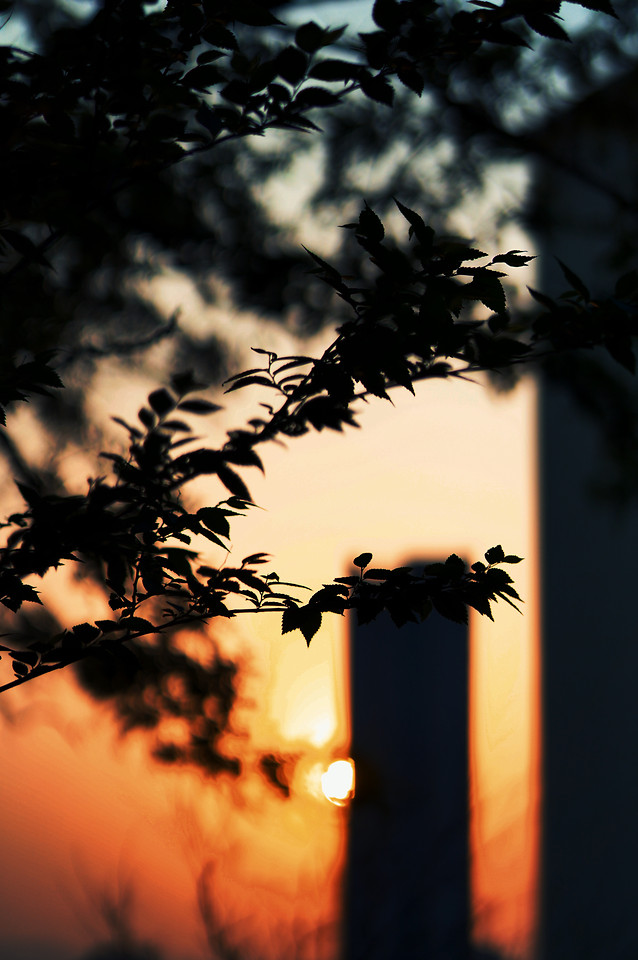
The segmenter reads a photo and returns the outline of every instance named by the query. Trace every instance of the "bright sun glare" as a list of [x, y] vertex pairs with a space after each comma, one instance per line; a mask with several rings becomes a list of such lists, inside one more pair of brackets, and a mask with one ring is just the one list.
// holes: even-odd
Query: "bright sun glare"
[[321, 787], [324, 795], [328, 800], [337, 805], [342, 806], [354, 796], [354, 782], [355, 778], [354, 765], [352, 759], [333, 761], [321, 777]]

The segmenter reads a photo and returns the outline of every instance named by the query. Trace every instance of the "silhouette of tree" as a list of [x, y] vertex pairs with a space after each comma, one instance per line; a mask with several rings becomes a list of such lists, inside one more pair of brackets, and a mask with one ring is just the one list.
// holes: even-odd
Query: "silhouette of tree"
[[[372, 30], [358, 34], [295, 19], [295, 3], [207, 0], [150, 5], [134, 0], [103, 0], [88, 9], [33, 1], [0, 4], [9, 28], [21, 27], [27, 40], [0, 48], [4, 85], [2, 179], [7, 186], [0, 237], [3, 354], [0, 369], [0, 411], [37, 399], [37, 420], [59, 443], [80, 442], [94, 430], [85, 401], [92, 374], [105, 356], [124, 364], [157, 363], [148, 347], [170, 342], [170, 363], [146, 368], [168, 385], [152, 390], [135, 424], [117, 420], [128, 436], [128, 453], [103, 452], [113, 474], [94, 476], [85, 492], [67, 490], [56, 468], [29, 460], [9, 421], [0, 442], [26, 506], [8, 516], [0, 572], [0, 602], [14, 614], [12, 642], [1, 648], [15, 672], [3, 691], [74, 663], [95, 695], [115, 698], [125, 727], [156, 728], [163, 711], [188, 718], [193, 733], [186, 749], [160, 742], [157, 754], [168, 761], [196, 762], [212, 772], [240, 770], [218, 747], [234, 703], [234, 668], [214, 653], [205, 664], [184, 654], [176, 640], [179, 631], [245, 612], [281, 612], [283, 633], [299, 629], [309, 644], [326, 614], [354, 610], [365, 623], [387, 608], [396, 624], [425, 619], [433, 608], [452, 620], [466, 620], [468, 606], [489, 617], [493, 601], [518, 599], [505, 565], [519, 560], [496, 545], [469, 568], [456, 555], [420, 570], [372, 568], [370, 553], [354, 558], [359, 576], [337, 578], [301, 602], [297, 586], [262, 570], [268, 555], [247, 555], [237, 568], [209, 566], [192, 544], [195, 536], [227, 549], [233, 520], [252, 506], [243, 470], [262, 466], [259, 445], [317, 430], [356, 426], [355, 403], [428, 378], [454, 378], [478, 371], [514, 370], [540, 358], [599, 346], [633, 372], [638, 275], [623, 274], [611, 296], [593, 299], [583, 280], [563, 264], [569, 291], [556, 300], [534, 290], [536, 316], [509, 315], [502, 269], [524, 267], [532, 258], [517, 249], [490, 257], [469, 242], [444, 234], [466, 188], [481, 183], [486, 159], [531, 153], [558, 162], [530, 129], [557, 102], [545, 48], [578, 93], [596, 85], [595, 63], [612, 50], [619, 65], [631, 63], [631, 46], [596, 20], [570, 48], [557, 0], [449, 3], [432, 0], [375, 0]], [[227, 379], [228, 392], [258, 383], [268, 400], [263, 417], [230, 432], [219, 450], [195, 445], [190, 420], [219, 410], [201, 392], [223, 369], [218, 332], [191, 333], [147, 294], [145, 284], [166, 269], [187, 276], [207, 303], [226, 292], [239, 307], [285, 318], [306, 331], [338, 318], [336, 337], [319, 359], [257, 349], [257, 366]], [[306, 152], [316, 150], [321, 176], [308, 210], [319, 220], [346, 205], [353, 217], [330, 259], [299, 249], [256, 187]], [[36, 579], [65, 564], [77, 564], [101, 586], [111, 614], [64, 630], [24, 610], [40, 604]], [[204, 475], [219, 481], [219, 502], [192, 510], [182, 492], [187, 483]], [[361, 208], [356, 172], [376, 154], [384, 173]], [[449, 147], [436, 177], [412, 162], [416, 150], [434, 156]], [[610, 0], [572, 0], [571, 6], [615, 18]], [[637, 19], [631, 4], [617, 3], [628, 27]], [[433, 211], [427, 223], [416, 209]]]

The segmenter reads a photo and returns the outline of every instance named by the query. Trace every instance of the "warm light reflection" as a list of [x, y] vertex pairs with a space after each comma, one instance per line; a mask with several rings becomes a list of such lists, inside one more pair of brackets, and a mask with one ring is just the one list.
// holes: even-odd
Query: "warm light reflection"
[[321, 777], [321, 786], [324, 796], [331, 802], [338, 806], [343, 806], [354, 796], [355, 771], [352, 759], [333, 761]]

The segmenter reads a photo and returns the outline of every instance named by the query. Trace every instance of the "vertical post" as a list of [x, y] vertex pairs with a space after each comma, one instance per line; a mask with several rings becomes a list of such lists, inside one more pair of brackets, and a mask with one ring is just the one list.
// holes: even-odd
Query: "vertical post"
[[638, 539], [638, 510], [619, 512], [593, 495], [589, 485], [602, 461], [596, 430], [564, 395], [551, 385], [544, 385], [541, 404], [541, 575], [543, 654], [544, 801], [542, 871], [542, 957], [546, 960], [575, 960], [586, 957], [616, 960], [638, 956], [638, 766], [635, 755], [638, 732], [638, 636], [636, 624], [635, 558]]
[[356, 791], [351, 810], [346, 898], [346, 960], [464, 960], [468, 953], [469, 880], [468, 851], [468, 649], [466, 627], [450, 623], [434, 612], [425, 623], [396, 628], [385, 614], [372, 624], [351, 629], [352, 754], [356, 772]]
[[[541, 957], [545, 960], [579, 960], [584, 957], [617, 960], [638, 956], [638, 766], [634, 761], [638, 724], [638, 641], [636, 625], [636, 546], [638, 542], [638, 511], [634, 497], [626, 509], [595, 492], [612, 480], [602, 438], [636, 413], [636, 382], [602, 351], [582, 352], [579, 366], [571, 363], [575, 386], [571, 396], [548, 378], [541, 383], [539, 416], [543, 725], [543, 829], [541, 904]], [[551, 211], [552, 220], [536, 223], [542, 248], [564, 261], [586, 281], [593, 298], [612, 293], [615, 277], [633, 265], [633, 259], [620, 269], [612, 266], [623, 225], [621, 210], [609, 194], [556, 168], [536, 171], [536, 212]], [[578, 158], [578, 166], [622, 195], [635, 196], [636, 129], [633, 112], [637, 79], [635, 71], [600, 90], [549, 125], [543, 139], [559, 157]], [[545, 292], [558, 294], [570, 285], [551, 256], [546, 255], [539, 287]], [[593, 359], [600, 365], [598, 374], [584, 366]], [[583, 411], [599, 408], [598, 422]]]

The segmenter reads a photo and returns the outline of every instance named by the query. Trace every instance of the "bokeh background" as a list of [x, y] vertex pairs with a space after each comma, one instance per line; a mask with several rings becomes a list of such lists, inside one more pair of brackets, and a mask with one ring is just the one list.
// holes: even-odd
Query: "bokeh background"
[[[534, 50], [489, 45], [418, 98], [400, 89], [393, 110], [357, 96], [323, 118], [321, 136], [279, 131], [230, 144], [169, 170], [98, 208], [55, 252], [56, 273], [44, 295], [23, 284], [1, 324], [7, 351], [57, 348], [66, 390], [13, 412], [1, 437], [4, 514], [20, 503], [11, 478], [77, 492], [95, 472], [98, 451], [124, 445], [113, 415], [133, 421], [146, 396], [176, 370], [191, 369], [223, 410], [197, 423], [199, 435], [215, 442], [259, 412], [259, 386], [224, 396], [221, 380], [259, 362], [250, 348], [315, 355], [330, 343], [339, 308], [309, 270], [304, 245], [355, 273], [363, 266], [340, 225], [356, 217], [364, 198], [394, 230], [393, 195], [447, 233], [468, 237], [488, 252], [527, 249], [539, 258], [507, 281], [510, 300], [521, 312], [534, 308], [525, 285], [559, 293], [566, 284], [552, 253], [583, 274], [593, 289], [635, 265], [636, 187], [632, 158], [638, 25], [632, 3], [618, 2], [619, 20], [563, 3], [571, 44], [535, 37]], [[250, 477], [256, 507], [233, 527], [233, 559], [268, 551], [281, 578], [313, 586], [351, 572], [353, 557], [368, 550], [384, 568], [458, 554], [473, 561], [496, 542], [526, 559], [515, 571], [524, 613], [498, 608], [494, 623], [471, 617], [468, 634], [450, 640], [464, 652], [464, 824], [459, 897], [466, 896], [466, 925], [457, 952], [416, 957], [629, 958], [638, 941], [630, 904], [635, 891], [632, 750], [635, 727], [631, 568], [633, 533], [635, 391], [594, 356], [550, 366], [533, 376], [422, 383], [416, 393], [361, 405], [359, 430], [303, 436], [264, 452], [265, 476]], [[404, 703], [426, 697], [408, 652], [388, 626], [368, 646], [387, 687], [352, 711], [354, 624], [328, 617], [308, 649], [300, 636], [282, 636], [276, 615], [244, 618], [176, 637], [171, 649], [149, 653], [145, 671], [102, 677], [86, 669], [43, 679], [0, 696], [1, 810], [0, 953], [11, 960], [218, 960], [332, 960], [379, 955], [355, 947], [350, 923], [364, 869], [351, 842], [355, 823], [381, 804], [387, 828], [416, 782], [428, 781], [426, 735], [447, 755], [457, 750], [434, 724], [418, 734]], [[3, 24], [4, 42], [29, 50], [51, 47], [101, 6], [79, 0], [21, 0]], [[104, 615], [104, 598], [91, 582], [64, 568], [42, 582], [47, 618], [7, 616], [7, 629], [52, 630]], [[336, 805], [322, 791], [322, 777], [334, 760], [356, 757], [367, 713], [396, 739], [396, 765], [371, 770], [378, 787], [367, 794], [365, 764], [355, 794]], [[341, 42], [344, 54], [373, 23], [369, 2], [300, 4], [267, 5], [290, 24], [350, 25]], [[417, 929], [422, 909], [407, 873], [363, 914]], [[415, 847], [437, 827], [416, 814], [410, 828]], [[188, 494], [201, 506], [219, 495], [199, 479]], [[404, 906], [394, 922], [391, 901]]]

